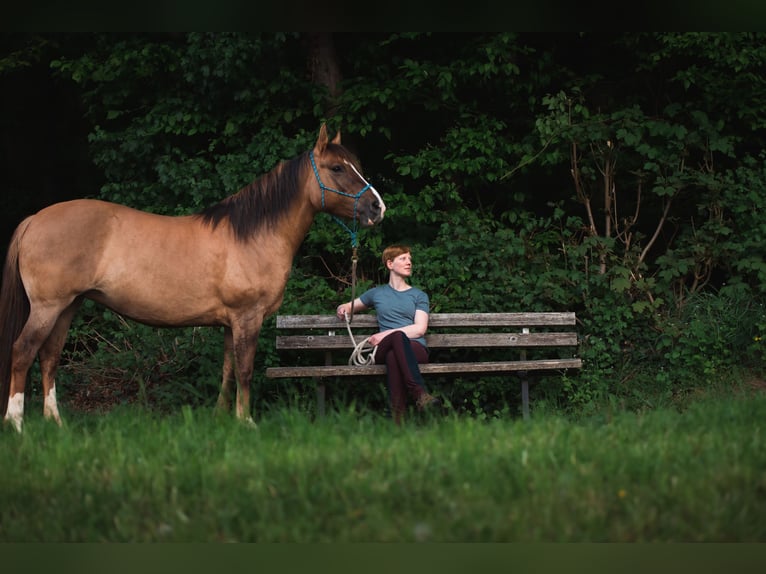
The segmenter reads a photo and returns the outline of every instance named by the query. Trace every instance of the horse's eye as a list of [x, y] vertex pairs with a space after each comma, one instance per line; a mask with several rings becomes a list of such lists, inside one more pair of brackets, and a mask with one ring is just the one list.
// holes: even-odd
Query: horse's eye
[[339, 173], [343, 171], [343, 167], [340, 165], [335, 165], [331, 167], [331, 170], [336, 173]]

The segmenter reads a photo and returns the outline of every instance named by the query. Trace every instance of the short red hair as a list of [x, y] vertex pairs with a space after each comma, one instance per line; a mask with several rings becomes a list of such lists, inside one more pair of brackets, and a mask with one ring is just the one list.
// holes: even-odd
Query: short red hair
[[410, 247], [405, 245], [392, 245], [385, 248], [382, 254], [382, 262], [385, 267], [388, 261], [392, 261], [401, 255], [407, 253], [411, 253]]

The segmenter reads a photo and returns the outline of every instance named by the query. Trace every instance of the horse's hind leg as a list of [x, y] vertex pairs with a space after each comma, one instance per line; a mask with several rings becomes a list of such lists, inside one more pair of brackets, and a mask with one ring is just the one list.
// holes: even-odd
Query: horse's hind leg
[[222, 383], [216, 407], [219, 412], [227, 412], [230, 410], [236, 383], [234, 368], [233, 343], [233, 338], [231, 329], [225, 326], [224, 331], [224, 355], [223, 360]]
[[23, 331], [13, 344], [12, 353], [8, 403], [4, 420], [12, 423], [16, 431], [22, 432], [22, 426], [24, 411], [26, 381], [29, 369], [34, 361], [40, 343], [25, 336]]
[[12, 351], [11, 368], [8, 405], [5, 416], [5, 421], [10, 421], [18, 432], [22, 432], [22, 424], [24, 411], [25, 393], [28, 372], [38, 353], [50, 334], [60, 314], [60, 310], [55, 308], [48, 308], [38, 309], [32, 304], [30, 314], [20, 334], [13, 344]]
[[39, 356], [44, 402], [44, 408], [43, 412], [46, 419], [53, 420], [60, 426], [62, 425], [60, 414], [58, 409], [55, 378], [63, 349], [72, 320], [80, 306], [81, 301], [77, 300], [63, 311], [57, 320], [52, 330], [40, 349]]

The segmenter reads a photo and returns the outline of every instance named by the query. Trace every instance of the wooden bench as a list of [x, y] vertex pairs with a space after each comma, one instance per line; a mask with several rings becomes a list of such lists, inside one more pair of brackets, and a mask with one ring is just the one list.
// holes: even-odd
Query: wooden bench
[[[583, 361], [575, 356], [578, 342], [574, 329], [576, 318], [573, 312], [541, 312], [537, 313], [431, 313], [426, 338], [431, 353], [430, 362], [419, 366], [423, 375], [496, 375], [516, 373], [521, 381], [522, 409], [524, 418], [529, 418], [529, 373], [580, 369]], [[290, 352], [297, 362], [316, 361], [315, 355], [322, 359], [322, 364], [272, 367], [266, 369], [267, 378], [314, 378], [317, 382], [318, 412], [324, 414], [325, 378], [385, 375], [385, 365], [348, 365], [349, 358], [355, 346], [378, 329], [375, 314], [355, 314], [350, 324], [354, 340], [349, 335], [346, 322], [333, 315], [278, 315], [276, 321], [277, 330], [276, 349], [282, 352]], [[513, 357], [503, 355], [499, 361], [497, 350], [514, 350]]]

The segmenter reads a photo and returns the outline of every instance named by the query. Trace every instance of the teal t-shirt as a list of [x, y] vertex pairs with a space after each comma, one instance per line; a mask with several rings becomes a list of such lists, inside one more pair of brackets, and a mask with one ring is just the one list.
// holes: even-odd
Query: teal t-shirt
[[[359, 298], [365, 306], [375, 309], [380, 330], [397, 329], [413, 324], [415, 317], [415, 312], [419, 310], [429, 313], [430, 305], [428, 294], [419, 289], [412, 287], [404, 291], [398, 291], [386, 284], [371, 289], [362, 294]], [[421, 337], [414, 340], [426, 346], [425, 338]]]

